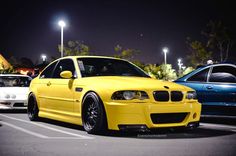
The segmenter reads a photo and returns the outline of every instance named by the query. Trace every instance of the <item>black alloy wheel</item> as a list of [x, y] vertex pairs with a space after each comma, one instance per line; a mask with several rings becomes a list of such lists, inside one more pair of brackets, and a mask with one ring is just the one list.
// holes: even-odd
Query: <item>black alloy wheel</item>
[[28, 101], [27, 111], [29, 119], [32, 121], [36, 121], [40, 119], [39, 118], [38, 115], [39, 111], [36, 99], [33, 93], [32, 92], [29, 96]]
[[91, 134], [98, 134], [104, 132], [105, 129], [106, 131], [106, 117], [104, 108], [102, 103], [99, 97], [93, 92], [91, 92], [85, 95], [83, 102], [83, 109], [82, 116], [83, 126], [86, 131]]

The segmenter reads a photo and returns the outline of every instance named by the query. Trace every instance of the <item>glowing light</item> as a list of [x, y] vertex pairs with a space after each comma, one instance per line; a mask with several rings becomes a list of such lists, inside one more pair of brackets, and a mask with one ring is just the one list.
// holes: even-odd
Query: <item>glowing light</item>
[[66, 25], [66, 23], [62, 20], [61, 19], [58, 23], [59, 26], [61, 27], [65, 27]]
[[162, 49], [164, 53], [166, 53], [170, 50], [166, 47], [165, 47]]
[[168, 53], [169, 49], [166, 47], [165, 46], [162, 50], [164, 53], [164, 63], [167, 64], [167, 58], [166, 54]]
[[44, 63], [46, 60], [47, 56], [43, 54], [42, 53], [41, 57]]

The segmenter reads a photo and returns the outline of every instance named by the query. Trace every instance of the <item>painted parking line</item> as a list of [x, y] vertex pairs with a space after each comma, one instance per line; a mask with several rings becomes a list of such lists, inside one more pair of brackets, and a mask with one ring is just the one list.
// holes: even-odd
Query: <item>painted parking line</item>
[[6, 122], [1, 121], [0, 123], [4, 125], [6, 125], [13, 128], [21, 131], [26, 133], [40, 138], [46, 139], [49, 137], [38, 133], [33, 132], [28, 130], [14, 125]]
[[65, 140], [74, 139], [72, 140], [80, 139], [84, 139], [86, 138], [76, 137], [50, 137], [39, 133], [33, 132], [18, 126], [16, 126], [12, 124], [6, 122], [0, 121], [0, 124], [5, 125], [11, 127], [15, 129], [31, 135], [35, 136], [39, 138], [46, 139], [67, 139]]
[[202, 128], [207, 127], [216, 128], [225, 129], [229, 130], [233, 132], [236, 132], [236, 126], [224, 125], [214, 124], [204, 123], [199, 124], [204, 127]]
[[[82, 139], [95, 139], [92, 137], [86, 136], [74, 133], [69, 132], [62, 130], [61, 130], [54, 128], [41, 124], [25, 120], [19, 119], [12, 117], [6, 115], [0, 114], [0, 116], [13, 120], [22, 122], [38, 126], [39, 127], [40, 127], [54, 131], [65, 134], [69, 135]], [[47, 137], [50, 138], [55, 138], [53, 137]], [[59, 137], [54, 137], [57, 138]], [[72, 137], [67, 137], [70, 138]], [[63, 136], [62, 138], [64, 138]]]
[[200, 123], [201, 126], [213, 127], [224, 128], [232, 129], [236, 129], [236, 126], [225, 125], [219, 124], [221, 125], [217, 124], [204, 123]]

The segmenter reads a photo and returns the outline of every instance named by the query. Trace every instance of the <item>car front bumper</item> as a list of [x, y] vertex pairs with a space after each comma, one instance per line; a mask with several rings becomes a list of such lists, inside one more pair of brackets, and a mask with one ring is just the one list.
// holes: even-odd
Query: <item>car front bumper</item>
[[178, 127], [189, 126], [190, 123], [198, 123], [200, 119], [201, 111], [201, 104], [196, 101], [189, 102], [181, 102], [159, 103], [156, 102], [152, 103], [128, 103], [110, 102], [104, 103], [106, 111], [108, 125], [108, 129], [115, 130], [121, 130], [126, 127], [131, 128], [146, 128], [148, 129], [159, 128]]
[[0, 109], [26, 109], [27, 107], [27, 100], [19, 100], [15, 99], [17, 100], [0, 100]]

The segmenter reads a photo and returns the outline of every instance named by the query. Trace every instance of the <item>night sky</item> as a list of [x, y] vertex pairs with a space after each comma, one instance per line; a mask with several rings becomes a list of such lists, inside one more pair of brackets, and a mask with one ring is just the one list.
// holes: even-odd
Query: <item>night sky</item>
[[[219, 1], [211, 0], [213, 1], [202, 0], [172, 1], [168, 0], [158, 1], [149, 1], [107, 0], [103, 1], [81, 0], [72, 1], [68, 0], [36, 0], [26, 1], [22, 0], [14, 1], [8, 0], [5, 2], [1, 0], [0, 11], [0, 17], [1, 21], [0, 28], [0, 52], [7, 58], [12, 56], [19, 57], [26, 57], [30, 58], [35, 62], [40, 59], [41, 54], [45, 54], [49, 57], [52, 56], [57, 57], [61, 56], [57, 49], [57, 45], [60, 44], [60, 29], [57, 23], [59, 19], [66, 19], [68, 25], [64, 30], [64, 41], [74, 40], [78, 40], [82, 41], [90, 47], [92, 52], [96, 55], [115, 55], [114, 46], [118, 44], [125, 48], [132, 48], [141, 50], [143, 52], [136, 58], [146, 63], [163, 63], [163, 57], [162, 49], [165, 45], [170, 49], [166, 59], [168, 63], [176, 64], [176, 60], [180, 57], [184, 59], [187, 53], [187, 49], [185, 41], [188, 36], [197, 40], [203, 40], [201, 32], [210, 20], [222, 20], [225, 26], [229, 28], [235, 42], [236, 16], [235, 6], [232, 1], [223, 0]], [[236, 61], [236, 48], [235, 44], [230, 53], [231, 60]]]

